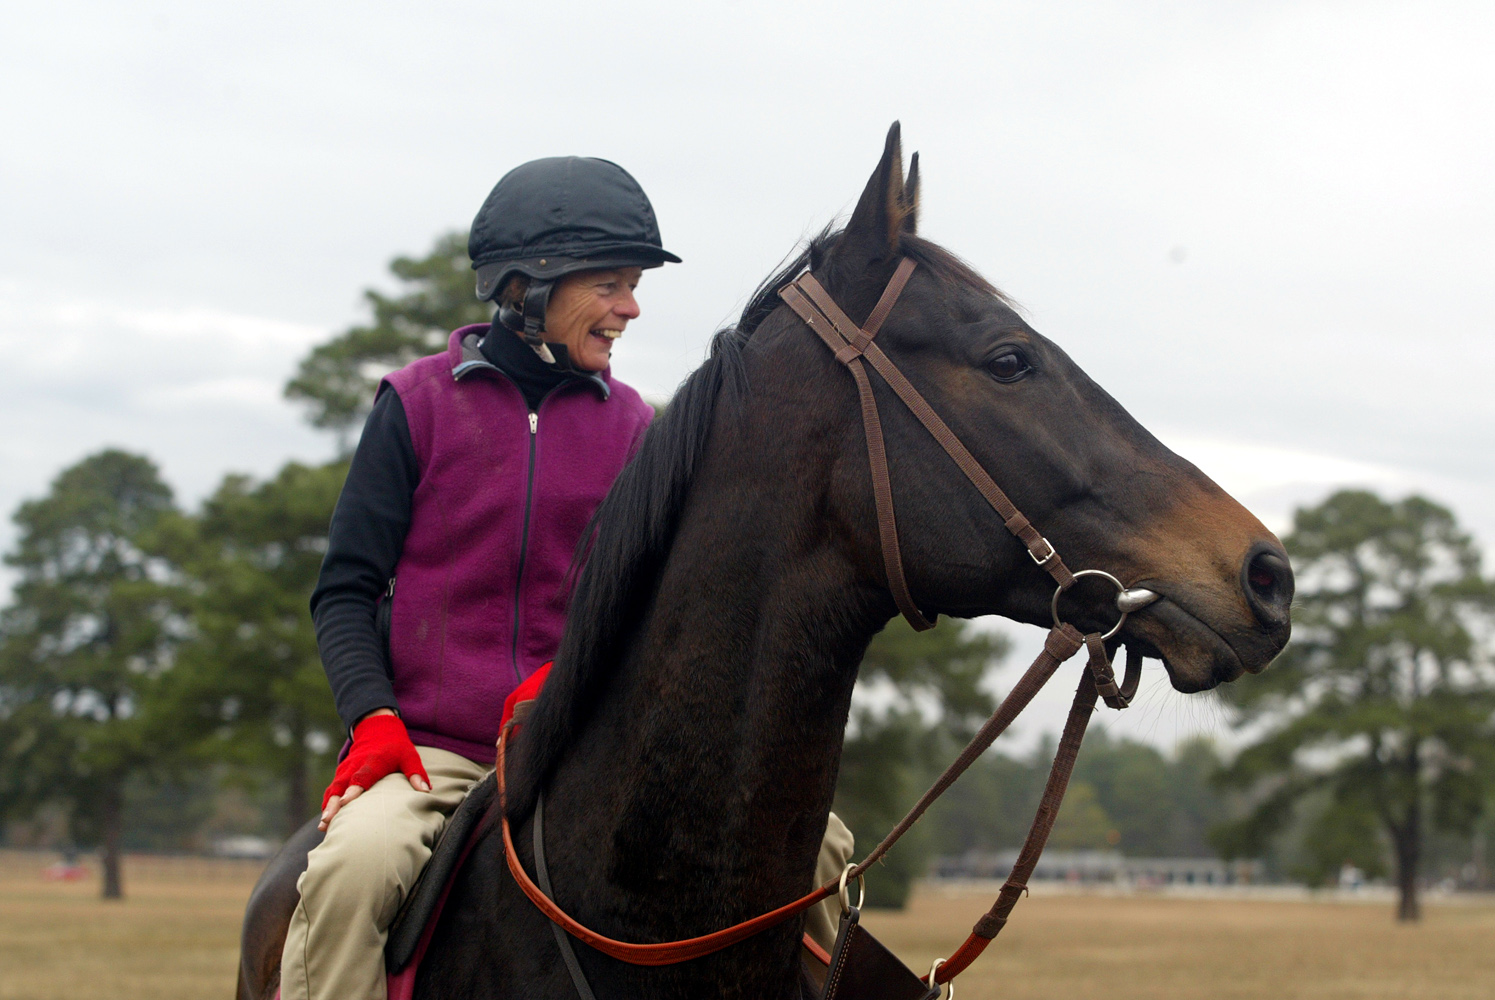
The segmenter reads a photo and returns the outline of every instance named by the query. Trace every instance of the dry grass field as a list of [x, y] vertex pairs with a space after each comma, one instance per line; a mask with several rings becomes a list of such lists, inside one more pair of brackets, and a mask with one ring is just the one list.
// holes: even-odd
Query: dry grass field
[[[1063, 895], [1020, 900], [1007, 927], [956, 984], [960, 1000], [1206, 1000], [1470, 1000], [1495, 997], [1495, 905], [1435, 905], [1426, 907], [1424, 920], [1417, 926], [1396, 926], [1390, 904]], [[953, 897], [927, 891], [915, 897], [906, 912], [870, 913], [866, 925], [922, 975], [934, 958], [951, 953], [991, 902], [990, 896]]]
[[[1044, 895], [1021, 902], [1008, 929], [957, 985], [960, 1000], [1054, 998], [1094, 1000], [1288, 1000], [1456, 1000], [1495, 997], [1495, 905], [1434, 905], [1420, 926], [1398, 927], [1385, 905]], [[132, 859], [126, 869], [126, 901], [108, 904], [97, 899], [97, 882], [53, 883], [41, 880], [42, 856], [0, 853], [0, 1000], [178, 1000], [232, 997], [239, 915], [257, 870], [251, 863]], [[871, 913], [867, 925], [921, 973], [933, 957], [951, 952], [989, 900], [924, 891], [905, 913]]]

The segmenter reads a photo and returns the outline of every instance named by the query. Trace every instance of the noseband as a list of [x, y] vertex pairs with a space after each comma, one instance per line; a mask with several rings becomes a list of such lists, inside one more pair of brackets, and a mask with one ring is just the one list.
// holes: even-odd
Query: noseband
[[[974, 960], [1003, 927], [1032, 874], [1053, 825], [1097, 697], [1116, 710], [1127, 707], [1137, 688], [1142, 658], [1129, 647], [1124, 681], [1117, 682], [1106, 645], [1131, 614], [1159, 596], [1142, 588], [1127, 589], [1115, 576], [1101, 570], [1070, 571], [1053, 545], [1022, 514], [873, 339], [916, 269], [915, 261], [903, 257], [864, 325], [857, 327], [808, 270], [778, 292], [780, 296], [850, 371], [858, 388], [887, 582], [897, 607], [917, 631], [934, 627], [911, 596], [903, 570], [881, 421], [867, 370], [869, 364], [936, 440], [1001, 518], [1004, 525], [1026, 548], [1032, 560], [1051, 575], [1057, 586], [1050, 604], [1054, 621], [1040, 654], [961, 753], [899, 823], [859, 864], [848, 866], [839, 878], [780, 908], [714, 933], [680, 941], [640, 944], [617, 941], [590, 930], [560, 909], [527, 875], [514, 849], [505, 806], [505, 749], [515, 723], [506, 726], [497, 745], [498, 808], [508, 867], [522, 890], [555, 925], [599, 951], [634, 965], [668, 965], [707, 955], [782, 922], [841, 891], [849, 879], [862, 877], [1015, 719], [1063, 662], [1085, 647], [1089, 653], [1035, 819], [1011, 873], [991, 909], [976, 924], [968, 938], [948, 960], [937, 961], [926, 981], [930, 989], [950, 981]], [[1080, 577], [1097, 576], [1116, 586], [1119, 619], [1109, 631], [1085, 634], [1060, 619], [1059, 599]], [[539, 808], [534, 815], [537, 863], [544, 863]]]

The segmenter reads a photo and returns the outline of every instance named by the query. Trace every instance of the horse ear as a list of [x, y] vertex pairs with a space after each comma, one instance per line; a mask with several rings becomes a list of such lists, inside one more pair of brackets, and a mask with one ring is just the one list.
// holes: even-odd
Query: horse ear
[[919, 155], [917, 151], [912, 154], [903, 193], [902, 203], [904, 212], [901, 228], [901, 233], [912, 236], [916, 234], [919, 208], [919, 189], [920, 185], [919, 164]]
[[907, 203], [901, 152], [900, 123], [895, 121], [888, 132], [882, 157], [862, 194], [846, 228], [846, 234], [880, 250], [897, 251], [901, 234], [912, 232], [910, 218], [915, 208]]

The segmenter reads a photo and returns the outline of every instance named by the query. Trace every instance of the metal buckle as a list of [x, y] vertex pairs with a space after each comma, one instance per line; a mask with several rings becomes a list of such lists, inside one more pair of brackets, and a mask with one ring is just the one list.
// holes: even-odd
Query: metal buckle
[[1057, 551], [1050, 541], [1045, 537], [1041, 536], [1041, 540], [1048, 548], [1048, 554], [1043, 559], [1039, 559], [1030, 548], [1027, 553], [1037, 566], [1044, 567], [1057, 556]]

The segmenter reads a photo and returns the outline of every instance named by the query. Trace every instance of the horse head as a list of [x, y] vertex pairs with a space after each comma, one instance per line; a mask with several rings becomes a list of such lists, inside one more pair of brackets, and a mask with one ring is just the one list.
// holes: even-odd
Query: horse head
[[[1177, 690], [1195, 692], [1264, 668], [1288, 641], [1294, 579], [1282, 544], [1262, 523], [1193, 465], [1164, 446], [1054, 343], [1033, 329], [1000, 293], [952, 254], [918, 236], [918, 156], [904, 176], [897, 123], [845, 230], [816, 239], [805, 259], [811, 272], [855, 323], [864, 323], [903, 257], [918, 264], [875, 341], [1072, 569], [1099, 569], [1162, 597], [1129, 616], [1117, 638], [1163, 661]], [[887, 385], [873, 375], [888, 455], [902, 557], [910, 590], [921, 609], [962, 617], [993, 614], [1040, 625], [1050, 625], [1054, 583]], [[865, 585], [887, 592], [868, 463], [852, 378], [785, 308], [757, 331], [744, 350], [755, 395], [796, 396], [814, 419], [790, 423], [789, 434], [831, 436], [822, 504]], [[1109, 629], [1118, 616], [1112, 587], [1083, 577], [1061, 600], [1062, 616], [1085, 631]]]

